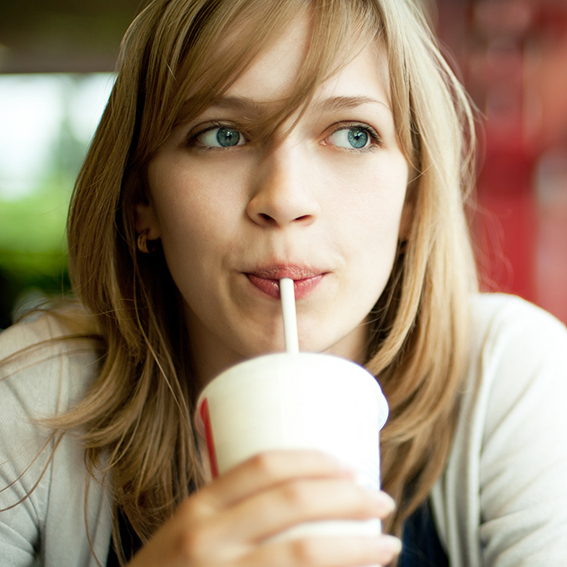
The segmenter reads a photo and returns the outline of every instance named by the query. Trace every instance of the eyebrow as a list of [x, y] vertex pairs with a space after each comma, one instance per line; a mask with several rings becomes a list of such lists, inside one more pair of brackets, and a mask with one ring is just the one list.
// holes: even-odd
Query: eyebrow
[[388, 104], [381, 100], [365, 96], [354, 96], [350, 97], [342, 96], [332, 97], [315, 103], [315, 107], [323, 111], [334, 111], [354, 108], [366, 104], [378, 104], [385, 107], [389, 110], [391, 110]]
[[[355, 108], [365, 104], [378, 104], [386, 108], [391, 111], [390, 106], [381, 100], [365, 96], [338, 96], [328, 98], [314, 103], [315, 108], [320, 111], [336, 111]], [[271, 103], [260, 103], [246, 97], [232, 96], [225, 96], [215, 101], [210, 108], [217, 108], [241, 111], [253, 114], [261, 114], [262, 108]]]
[[266, 105], [245, 97], [231, 96], [225, 96], [216, 100], [211, 104], [210, 108], [227, 109], [248, 112], [256, 114], [261, 114], [261, 108]]

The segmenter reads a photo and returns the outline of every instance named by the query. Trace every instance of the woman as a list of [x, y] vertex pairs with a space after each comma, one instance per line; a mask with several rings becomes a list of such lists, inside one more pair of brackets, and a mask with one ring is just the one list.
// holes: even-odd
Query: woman
[[[563, 442], [567, 421], [559, 405], [565, 386], [567, 332], [556, 320], [515, 298], [478, 295], [464, 208], [470, 177], [472, 118], [465, 94], [439, 54], [421, 13], [411, 0], [285, 0], [155, 0], [139, 15], [126, 35], [117, 81], [76, 185], [68, 223], [71, 274], [78, 303], [13, 327], [2, 336], [2, 473], [0, 549], [9, 565], [80, 565], [113, 564], [116, 555], [136, 566], [304, 565], [355, 566], [395, 562], [401, 545], [393, 536], [316, 538], [284, 543], [271, 537], [304, 520], [327, 518], [381, 518], [385, 532], [405, 537], [401, 565], [426, 557], [436, 565], [554, 565], [567, 555], [563, 534], [567, 523], [567, 451]], [[193, 405], [201, 388], [230, 364], [283, 347], [277, 279], [294, 278], [301, 350], [335, 353], [365, 365], [378, 378], [391, 409], [381, 440], [383, 490], [393, 498], [361, 490], [341, 464], [312, 452], [273, 452], [248, 461], [205, 487], [191, 424]]]

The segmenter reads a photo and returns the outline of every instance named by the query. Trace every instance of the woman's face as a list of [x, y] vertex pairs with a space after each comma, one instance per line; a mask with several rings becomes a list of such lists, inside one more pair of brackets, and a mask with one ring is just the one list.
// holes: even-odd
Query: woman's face
[[148, 168], [149, 203], [137, 205], [137, 231], [150, 229], [149, 238], [161, 238], [168, 267], [185, 303], [186, 320], [192, 339], [194, 355], [201, 381], [206, 382], [223, 369], [244, 358], [284, 349], [283, 332], [277, 281], [283, 277], [294, 278], [300, 350], [332, 353], [360, 361], [365, 353], [367, 315], [383, 291], [392, 268], [400, 230], [409, 168], [398, 144], [390, 102], [387, 66], [378, 48], [368, 47], [318, 89], [315, 98], [290, 134], [262, 142], [255, 140], [251, 126], [265, 111], [288, 94], [309, 42], [307, 20], [299, 19], [277, 43], [258, 58], [217, 103], [195, 119], [177, 128], [162, 146]]

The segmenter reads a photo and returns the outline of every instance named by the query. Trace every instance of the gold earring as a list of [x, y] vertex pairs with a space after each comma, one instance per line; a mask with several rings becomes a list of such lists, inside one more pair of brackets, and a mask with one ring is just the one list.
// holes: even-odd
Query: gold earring
[[146, 229], [138, 235], [137, 246], [139, 251], [145, 254], [150, 254], [155, 251], [156, 247], [156, 240], [148, 240], [149, 230]]

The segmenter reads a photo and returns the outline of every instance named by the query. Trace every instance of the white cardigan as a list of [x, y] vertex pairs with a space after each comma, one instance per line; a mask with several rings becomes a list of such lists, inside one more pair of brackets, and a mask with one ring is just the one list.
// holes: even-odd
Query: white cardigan
[[[548, 314], [516, 297], [493, 294], [473, 298], [475, 319], [471, 363], [463, 389], [461, 410], [453, 448], [445, 473], [432, 492], [434, 516], [440, 536], [448, 552], [451, 567], [560, 567], [567, 564], [567, 332], [564, 326]], [[30, 497], [0, 514], [0, 566], [5, 567], [97, 567], [87, 537], [86, 516], [92, 547], [102, 565], [107, 561], [111, 524], [109, 497], [96, 481], [91, 481], [85, 513], [85, 469], [82, 449], [74, 436], [66, 435]], [[13, 362], [0, 369], [0, 509], [14, 505], [28, 493], [37, 482], [51, 452], [47, 450], [29, 466], [48, 436], [45, 430], [30, 420], [63, 411], [82, 397], [99, 368], [94, 353], [88, 350], [77, 351], [63, 344], [41, 348], [25, 364]], [[61, 333], [51, 319], [46, 317], [10, 328], [0, 335], [0, 359], [16, 350]]]

